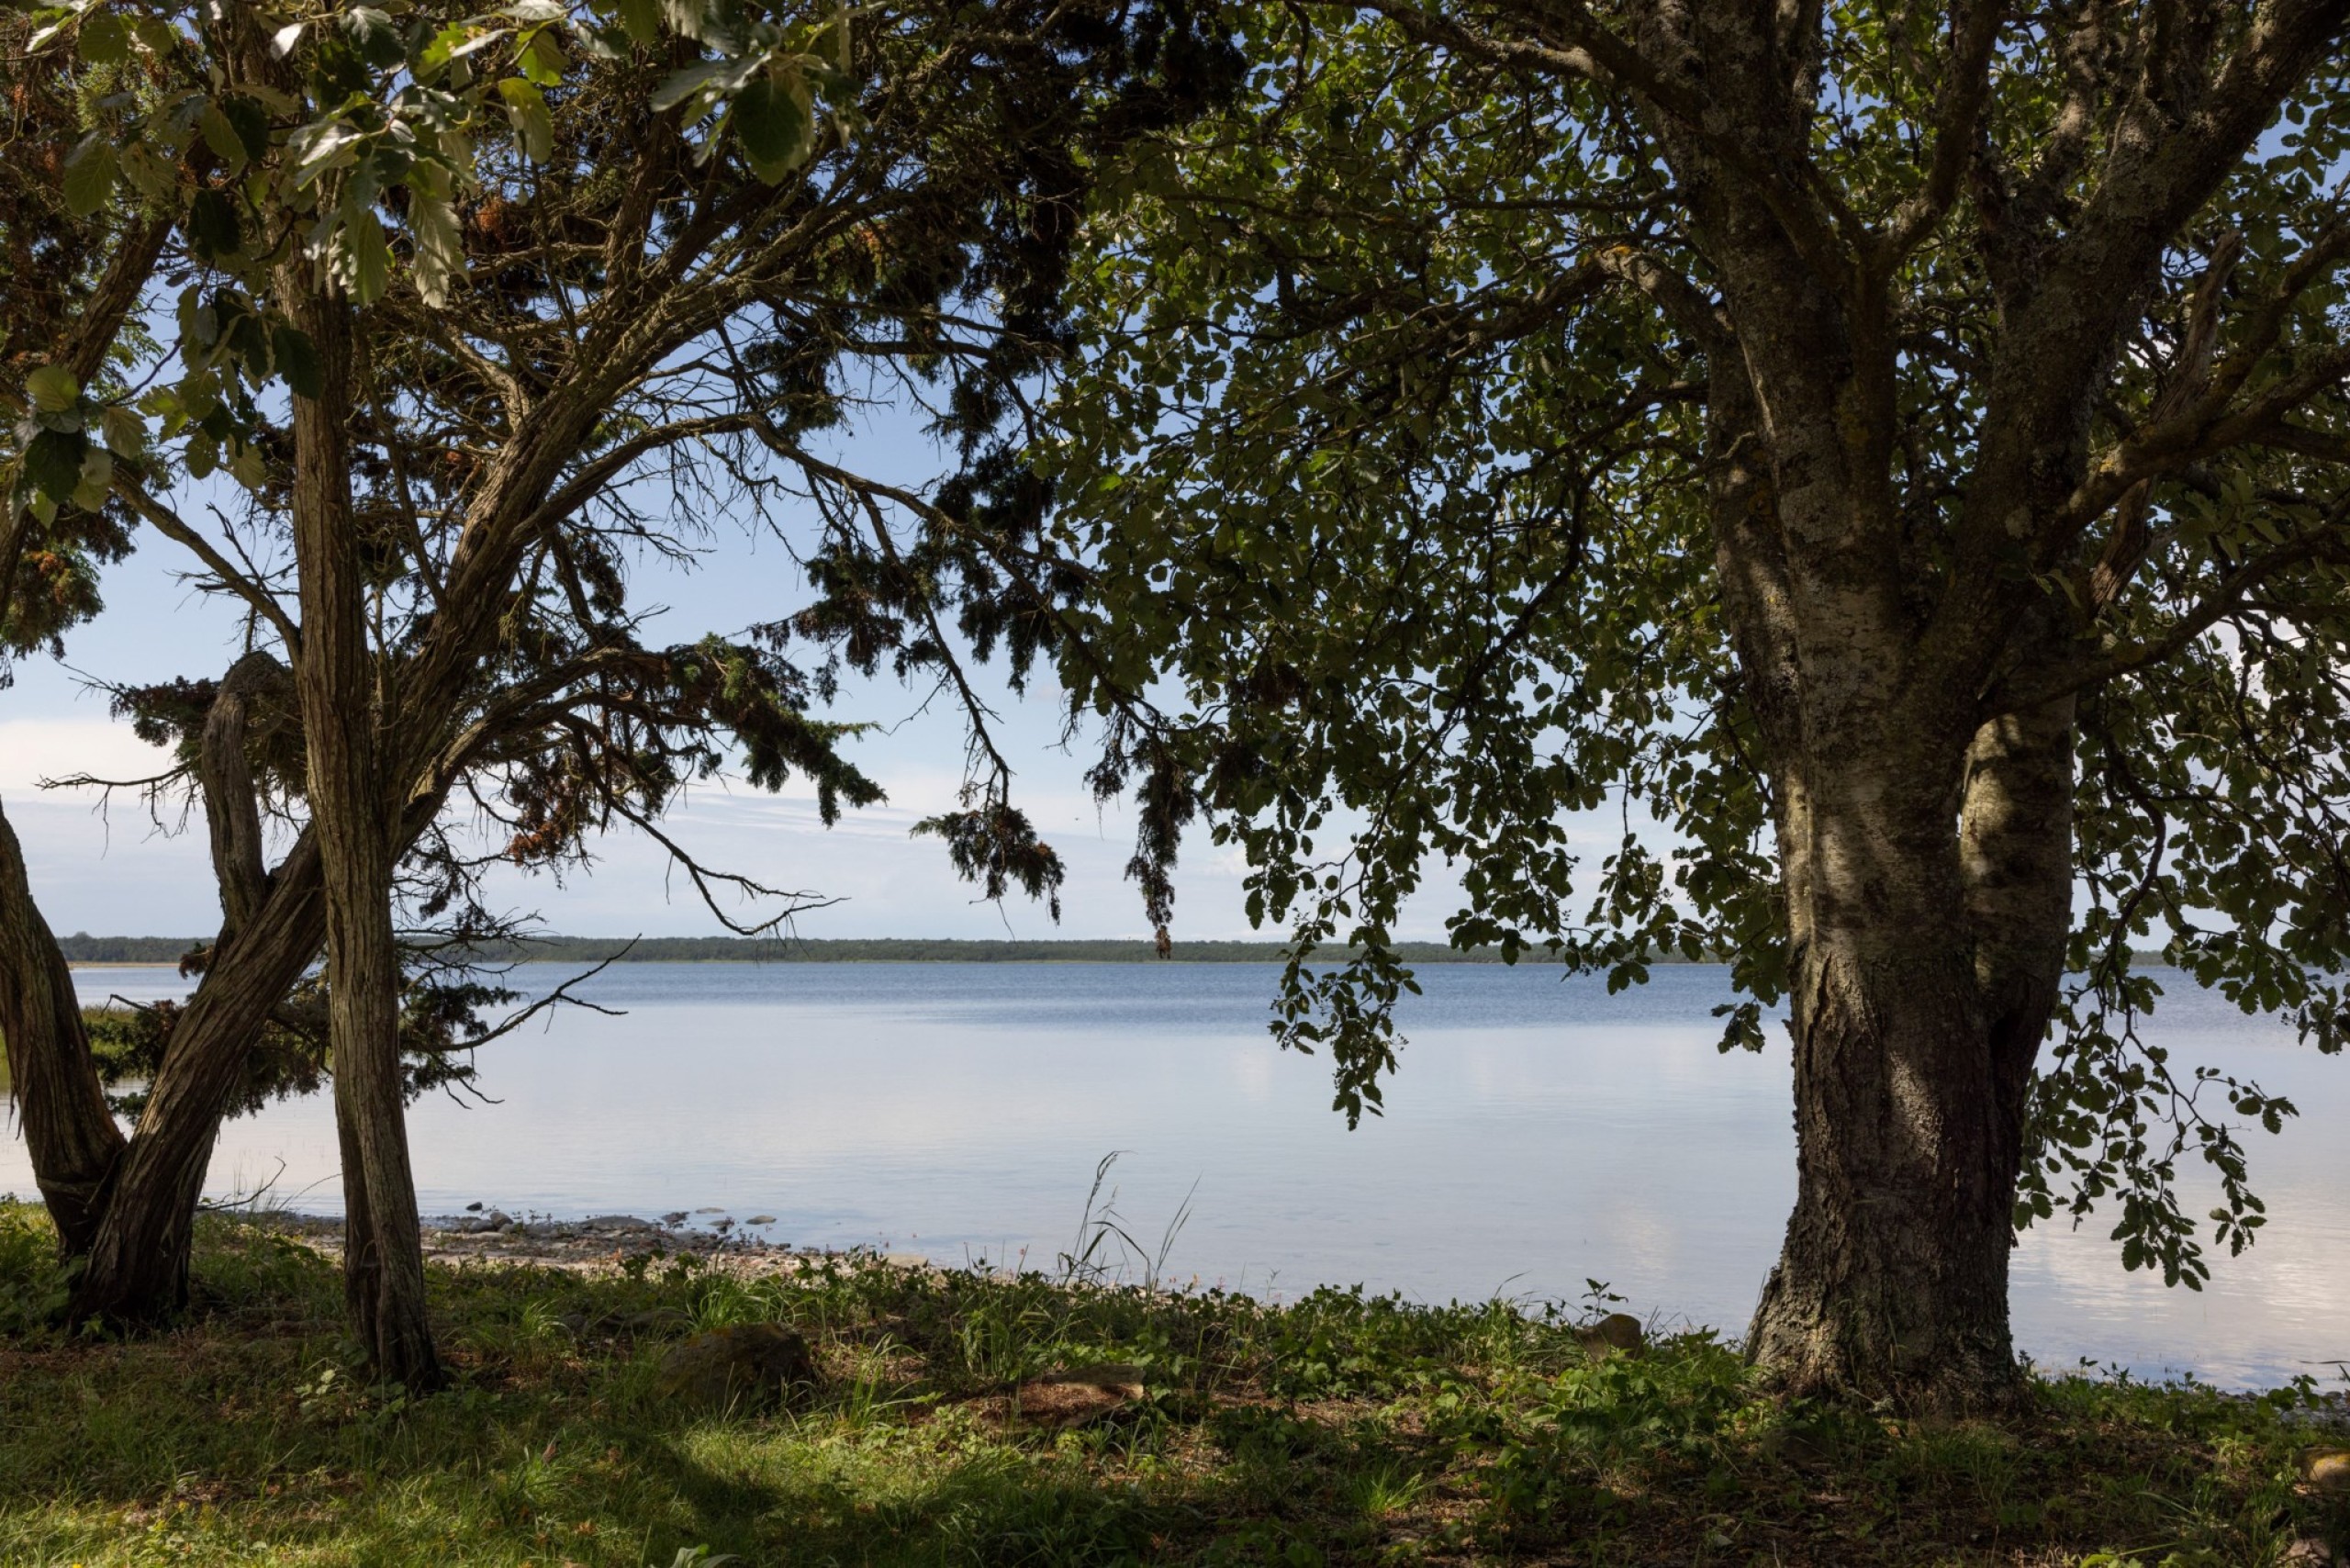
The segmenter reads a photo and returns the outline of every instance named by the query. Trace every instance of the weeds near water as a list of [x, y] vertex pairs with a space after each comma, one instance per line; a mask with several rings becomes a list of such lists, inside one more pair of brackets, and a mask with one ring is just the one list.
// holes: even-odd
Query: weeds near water
[[1072, 1249], [1058, 1254], [1059, 1278], [1062, 1283], [1120, 1284], [1127, 1282], [1129, 1271], [1139, 1267], [1139, 1286], [1147, 1293], [1158, 1293], [1164, 1280], [1166, 1260], [1191, 1217], [1198, 1186], [1197, 1179], [1165, 1226], [1156, 1250], [1146, 1249], [1127, 1228], [1116, 1208], [1117, 1190], [1113, 1186], [1105, 1198], [1102, 1189], [1115, 1162], [1127, 1151], [1113, 1150], [1099, 1160], [1085, 1201]]

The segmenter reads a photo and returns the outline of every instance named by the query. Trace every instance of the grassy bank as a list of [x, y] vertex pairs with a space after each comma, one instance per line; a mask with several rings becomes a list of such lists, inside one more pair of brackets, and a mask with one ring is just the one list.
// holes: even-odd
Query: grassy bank
[[[413, 1403], [355, 1378], [332, 1264], [291, 1237], [208, 1218], [197, 1265], [202, 1316], [176, 1335], [131, 1344], [63, 1339], [39, 1323], [57, 1284], [39, 1210], [0, 1209], [0, 1561], [11, 1564], [671, 1564], [699, 1547], [756, 1563], [1456, 1562], [2263, 1565], [2350, 1519], [2295, 1484], [2294, 1454], [2311, 1436], [2288, 1395], [2259, 1401], [2076, 1377], [2043, 1382], [2034, 1414], [2006, 1429], [1777, 1406], [1759, 1396], [1736, 1357], [1702, 1334], [1595, 1362], [1565, 1323], [1491, 1306], [1431, 1310], [1328, 1293], [1282, 1309], [1221, 1295], [1165, 1296], [837, 1263], [797, 1276], [745, 1280], [666, 1260], [600, 1276], [514, 1268], [435, 1271], [436, 1305], [459, 1380], [453, 1391]], [[763, 1416], [696, 1416], [661, 1394], [654, 1368], [664, 1349], [699, 1327], [772, 1319], [798, 1326], [812, 1342], [824, 1381], [797, 1409]], [[1090, 1426], [1057, 1430], [1014, 1416], [1006, 1391], [1051, 1367], [1105, 1360], [1143, 1365], [1148, 1396]]]

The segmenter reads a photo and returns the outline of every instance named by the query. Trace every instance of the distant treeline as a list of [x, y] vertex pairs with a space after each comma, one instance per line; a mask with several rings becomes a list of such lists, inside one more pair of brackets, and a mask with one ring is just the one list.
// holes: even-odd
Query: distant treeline
[[[1011, 962], [1125, 963], [1157, 961], [1154, 946], [1147, 940], [779, 939], [722, 937], [617, 937], [548, 936], [483, 946], [478, 956], [493, 961], [632, 962]], [[175, 964], [184, 954], [206, 943], [204, 938], [98, 936], [79, 933], [59, 940], [65, 958], [73, 963]], [[1202, 963], [1271, 963], [1282, 961], [1283, 946], [1271, 941], [1176, 941], [1169, 961]], [[1397, 955], [1410, 964], [1500, 963], [1500, 949], [1489, 947], [1462, 952], [1436, 942], [1398, 943]], [[2159, 952], [2136, 953], [2140, 967], [2165, 963]], [[1548, 956], [1537, 950], [1521, 955], [1521, 964], [1551, 963]], [[1659, 966], [1684, 963], [1681, 958], [1660, 956], [1651, 961]]]
[[[485, 946], [480, 955], [490, 959], [595, 962], [617, 957], [625, 961], [907, 962], [1144, 962], [1157, 959], [1153, 943], [1142, 940], [764, 939], [727, 937], [647, 937], [633, 943], [621, 937], [548, 936]], [[78, 934], [60, 940], [68, 961], [82, 963], [174, 963], [202, 939], [157, 937], [99, 937]], [[1283, 947], [1273, 942], [1176, 941], [1169, 958], [1178, 962], [1279, 962]], [[1411, 963], [1499, 962], [1498, 948], [1463, 954], [1438, 942], [1401, 943], [1399, 955]]]
[[[629, 961], [698, 961], [730, 960], [853, 962], [1085, 962], [1125, 963], [1157, 961], [1158, 955], [1148, 940], [789, 939], [698, 938], [643, 938], [630, 947], [622, 938], [549, 937], [517, 943], [497, 956], [593, 962], [622, 951]], [[1170, 962], [1270, 963], [1282, 960], [1283, 946], [1267, 941], [1175, 941], [1169, 956]], [[1438, 942], [1399, 944], [1399, 954], [1409, 962], [1499, 962], [1498, 948], [1463, 955]]]
[[204, 946], [208, 939], [147, 936], [93, 936], [84, 932], [58, 939], [65, 959], [73, 963], [113, 963], [174, 964], [193, 948]]

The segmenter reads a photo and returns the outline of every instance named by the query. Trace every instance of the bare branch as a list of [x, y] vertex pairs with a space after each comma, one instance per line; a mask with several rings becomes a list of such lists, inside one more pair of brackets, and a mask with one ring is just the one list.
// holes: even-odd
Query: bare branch
[[299, 653], [300, 633], [271, 593], [227, 560], [217, 548], [130, 476], [126, 464], [116, 464], [112, 487], [115, 494], [154, 528], [197, 555], [223, 588], [241, 596], [276, 630], [290, 655]]
[[[711, 913], [730, 930], [744, 936], [767, 935], [802, 913], [835, 905], [845, 901], [804, 890], [786, 890], [769, 887], [744, 875], [716, 870], [702, 865], [644, 814], [617, 798], [607, 801], [617, 815], [632, 823], [667, 852], [675, 863], [686, 871]], [[770, 918], [749, 926], [739, 923], [720, 907], [715, 891], [719, 886], [731, 886], [747, 897], [785, 900], [787, 907]]]

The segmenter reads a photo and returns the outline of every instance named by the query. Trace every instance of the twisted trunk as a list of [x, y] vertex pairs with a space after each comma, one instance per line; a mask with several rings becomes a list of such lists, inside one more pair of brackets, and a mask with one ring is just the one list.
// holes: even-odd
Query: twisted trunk
[[[0, 1035], [36, 1180], [68, 1257], [85, 1251], [98, 1231], [111, 1177], [126, 1146], [98, 1082], [69, 968], [33, 898], [20, 846], [4, 814], [0, 812]], [[61, 323], [51, 359], [85, 385], [98, 375], [123, 324], [141, 298], [172, 230], [169, 221], [151, 218], [131, 222], [93, 290], [69, 322]], [[35, 516], [11, 498], [0, 510], [0, 628], [6, 627], [21, 562], [34, 542]]]
[[317, 956], [325, 931], [322, 878], [317, 836], [306, 832], [271, 879], [268, 896], [246, 924], [218, 944], [202, 986], [178, 1021], [138, 1128], [119, 1161], [70, 1308], [73, 1318], [132, 1328], [166, 1321], [185, 1306], [195, 1215], [219, 1125], [249, 1050], [274, 1008]]

